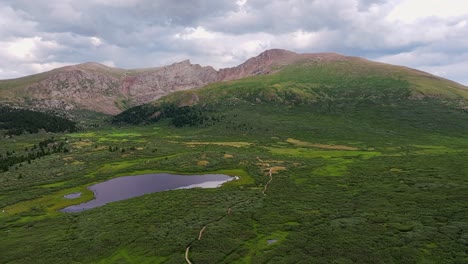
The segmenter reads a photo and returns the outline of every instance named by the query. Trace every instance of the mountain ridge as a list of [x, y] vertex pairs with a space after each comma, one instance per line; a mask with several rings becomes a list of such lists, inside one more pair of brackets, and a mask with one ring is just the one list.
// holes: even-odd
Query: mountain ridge
[[[453, 90], [454, 95], [468, 93], [468, 87], [418, 70], [371, 61], [364, 58], [348, 56], [335, 53], [297, 53], [281, 49], [269, 49], [237, 66], [216, 70], [212, 67], [193, 64], [189, 60], [185, 60], [164, 66], [150, 68], [128, 69], [116, 68], [93, 62], [89, 62], [66, 66], [37, 74], [9, 80], [0, 80], [0, 102], [7, 105], [27, 107], [42, 110], [54, 109], [67, 111], [74, 110], [88, 110], [110, 114], [116, 114], [131, 107], [151, 102], [174, 92], [190, 90], [203, 87], [212, 83], [232, 81], [258, 75], [269, 75], [277, 73], [289, 65], [307, 65], [311, 67], [319, 67], [326, 64], [352, 64], [356, 66], [345, 70], [359, 72], [361, 66], [367, 71], [373, 67], [378, 74], [385, 74], [400, 75], [414, 81], [415, 85], [420, 85], [421, 94], [429, 94], [434, 91], [436, 97], [441, 85]], [[424, 78], [433, 79], [429, 81]]]

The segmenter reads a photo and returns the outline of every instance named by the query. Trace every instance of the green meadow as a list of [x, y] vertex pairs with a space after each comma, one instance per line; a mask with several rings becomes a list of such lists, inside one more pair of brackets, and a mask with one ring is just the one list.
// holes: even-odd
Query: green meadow
[[[449, 83], [398, 67], [378, 67], [368, 61], [288, 66], [276, 74], [213, 84], [200, 89], [174, 93], [153, 104], [131, 109], [114, 118], [87, 113], [81, 131], [74, 133], [42, 133], [0, 138], [0, 155], [23, 155], [36, 144], [52, 137], [64, 142], [68, 152], [50, 153], [32, 161], [16, 164], [0, 174], [0, 263], [188, 263], [187, 258], [192, 263], [333, 263], [337, 264], [360, 263], [468, 263], [468, 113], [464, 110], [466, 92]], [[59, 209], [93, 199], [93, 193], [86, 187], [116, 177], [160, 172], [187, 174], [222, 173], [240, 178], [215, 189], [191, 189], [164, 191], [113, 203], [78, 213], [61, 213]], [[82, 197], [68, 201], [63, 195], [82, 191]], [[163, 118], [154, 113], [166, 106]], [[196, 107], [189, 106], [194, 97], [198, 100]], [[136, 116], [140, 124], [130, 126]], [[171, 104], [187, 106], [177, 110]]]
[[[464, 263], [468, 261], [468, 187], [466, 178], [468, 174], [468, 139], [465, 134], [468, 124], [468, 116], [429, 101], [402, 101], [399, 106], [361, 107], [352, 112], [325, 112], [309, 106], [288, 107], [270, 103], [241, 103], [234, 107], [219, 107], [225, 117], [222, 121], [210, 126], [175, 128], [165, 121], [139, 126], [112, 126], [104, 123], [99, 127], [72, 134], [57, 134], [43, 133], [2, 139], [0, 153], [14, 150], [19, 156], [25, 148], [52, 136], [66, 140], [71, 152], [54, 154], [23, 164], [19, 164], [0, 174], [0, 226], [0, 263], [184, 263], [186, 248], [190, 247], [189, 258], [192, 263]], [[222, 173], [241, 178], [216, 189], [197, 189], [166, 191], [112, 203], [79, 213], [60, 213], [58, 209], [92, 199], [94, 194], [85, 187], [119, 176], [145, 174], [158, 172], [185, 174]], [[62, 196], [78, 191], [84, 193], [77, 200], [67, 200]], [[418, 106], [418, 114], [403, 109]], [[440, 116], [439, 122], [426, 122]], [[202, 239], [197, 240], [203, 227]], [[268, 184], [270, 171], [273, 179]]]

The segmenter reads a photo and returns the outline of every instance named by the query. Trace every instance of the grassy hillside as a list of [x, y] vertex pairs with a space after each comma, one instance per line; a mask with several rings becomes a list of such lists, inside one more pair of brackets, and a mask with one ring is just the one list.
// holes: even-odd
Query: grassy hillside
[[225, 99], [235, 100], [240, 99], [252, 102], [268, 101], [290, 104], [311, 103], [319, 101], [373, 101], [398, 100], [412, 98], [435, 98], [445, 100], [452, 100], [463, 101], [468, 100], [468, 88], [459, 84], [422, 72], [407, 68], [378, 63], [356, 58], [347, 61], [333, 62], [307, 62], [286, 66], [276, 74], [252, 77], [236, 81], [216, 83], [200, 89], [187, 91], [177, 92], [165, 97], [163, 101], [176, 102], [183, 105], [187, 104], [216, 102]]
[[96, 63], [84, 63], [71, 66], [67, 66], [55, 69], [45, 72], [27, 76], [13, 79], [0, 80], [0, 93], [4, 93], [8, 92], [12, 93], [16, 91], [44, 80], [53, 75], [57, 73], [71, 70], [76, 69], [110, 75], [115, 77], [119, 77], [123, 76], [127, 72], [124, 69], [114, 68], [103, 65]]
[[[427, 109], [427, 113], [420, 115], [430, 118], [438, 118], [429, 113], [438, 109], [457, 109], [462, 112], [468, 110], [468, 88], [444, 79], [438, 78], [429, 74], [406, 68], [373, 62], [357, 58], [353, 58], [346, 61], [332, 62], [305, 62], [283, 67], [276, 74], [258, 76], [247, 78], [241, 80], [215, 83], [199, 89], [176, 92], [150, 104], [132, 108], [116, 116], [113, 122], [136, 124], [156, 122], [167, 117], [175, 123], [176, 118], [164, 115], [164, 108], [170, 105], [184, 106], [186, 110], [192, 108], [191, 112], [199, 113], [207, 119], [214, 118], [214, 112], [222, 106], [230, 105], [234, 107], [242, 103], [258, 104], [266, 104], [276, 107], [308, 106], [308, 110], [317, 113], [333, 113], [346, 115], [359, 113], [370, 118], [382, 112], [394, 112], [395, 118], [414, 114], [413, 108]], [[206, 126], [207, 122], [198, 122], [198, 125]], [[412, 122], [418, 122], [417, 117], [413, 117]], [[223, 110], [216, 112], [222, 117]], [[445, 123], [442, 117], [440, 121]]]
[[[193, 263], [468, 263], [468, 225], [468, 137], [468, 113], [463, 109], [466, 93], [463, 86], [422, 73], [398, 67], [375, 68], [373, 63], [359, 60], [350, 62], [290, 65], [274, 75], [253, 77], [238, 81], [218, 83], [193, 91], [175, 93], [156, 103], [129, 110], [114, 119], [119, 124], [87, 130], [80, 133], [24, 135], [10, 139], [1, 139], [0, 154], [15, 151], [14, 156], [27, 155], [33, 146], [54, 136], [69, 151], [55, 153], [13, 166], [6, 172], [0, 173], [0, 210], [0, 231], [3, 235], [0, 241], [1, 261], [8, 263], [184, 263], [186, 254]], [[219, 173], [241, 176], [239, 180], [217, 189], [197, 189], [168, 191], [117, 202], [77, 214], [60, 213], [58, 209], [92, 199], [94, 195], [85, 187], [115, 177], [168, 171], [186, 174]], [[76, 200], [66, 200], [63, 196], [80, 190], [84, 195]], [[205, 121], [181, 126], [175, 125], [188, 117]], [[187, 105], [177, 111], [175, 105]], [[419, 86], [425, 82], [430, 82], [431, 86]]]

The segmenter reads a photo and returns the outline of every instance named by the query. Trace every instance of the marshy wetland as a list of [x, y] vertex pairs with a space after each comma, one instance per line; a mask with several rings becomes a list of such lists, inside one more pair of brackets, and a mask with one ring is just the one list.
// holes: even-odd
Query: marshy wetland
[[[15, 155], [20, 155], [28, 148], [52, 136], [65, 142], [69, 152], [52, 154], [11, 168], [0, 176], [0, 242], [0, 263], [183, 263], [187, 251], [191, 263], [463, 263], [467, 261], [468, 229], [468, 162], [467, 115], [429, 101], [417, 101], [409, 103], [400, 102], [382, 107], [368, 106], [350, 111], [331, 113], [307, 106], [285, 107], [272, 104], [240, 104], [233, 108], [218, 107], [225, 117], [220, 122], [210, 126], [176, 128], [164, 121], [143, 126], [111, 126], [106, 124], [79, 133], [23, 135], [1, 140], [0, 153], [15, 150]], [[58, 211], [66, 207], [92, 201], [94, 194], [87, 187], [124, 176], [149, 174], [166, 173], [184, 175], [221, 174], [240, 178], [213, 189], [192, 188], [150, 193], [72, 214]], [[65, 195], [79, 192], [82, 196], [66, 200]]]

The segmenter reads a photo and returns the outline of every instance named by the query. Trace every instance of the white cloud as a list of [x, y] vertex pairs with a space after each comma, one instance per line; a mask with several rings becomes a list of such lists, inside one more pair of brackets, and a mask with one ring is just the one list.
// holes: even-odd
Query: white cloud
[[47, 15], [51, 16], [56, 19], [62, 21], [62, 23], [75, 23], [80, 21], [83, 17], [83, 15], [81, 11], [74, 8], [74, 7], [71, 0], [61, 0], [61, 1], [54, 3], [50, 3], [51, 5], [51, 12]]
[[234, 66], [268, 48], [281, 48], [299, 52], [337, 52], [427, 70], [468, 84], [461, 65], [468, 60], [466, 48], [468, 44], [468, 2], [463, 0], [295, 0], [216, 0], [177, 0], [83, 0], [79, 1], [65, 0], [3, 0], [0, 4], [0, 78], [15, 77], [47, 69], [57, 65], [95, 61], [126, 68], [161, 66], [186, 59], [202, 65], [211, 65], [217, 68]]
[[101, 46], [103, 44], [101, 39], [97, 37], [91, 37], [90, 40], [91, 40], [91, 44], [96, 47]]
[[29, 34], [34, 31], [37, 24], [36, 22], [29, 20], [29, 19], [26, 13], [16, 10], [15, 10], [8, 6], [0, 6], [0, 39], [4, 40], [10, 38], [21, 36], [25, 36]]
[[95, 3], [98, 4], [107, 6], [120, 7], [128, 7], [136, 5], [139, 1], [140, 0], [95, 0]]
[[50, 63], [43, 63], [45, 64], [35, 63], [29, 64], [28, 67], [29, 68], [34, 72], [43, 72], [48, 71], [53, 69], [70, 65], [69, 63], [61, 62], [54, 62]]
[[431, 53], [419, 52], [415, 51], [413, 52], [405, 52], [393, 55], [384, 56], [377, 59], [379, 61], [392, 64], [403, 64], [407, 66], [414, 67], [420, 67], [426, 65], [433, 65], [442, 62], [447, 61], [447, 56], [442, 53]]
[[52, 62], [50, 63], [15, 63], [14, 65], [14, 69], [4, 69], [0, 70], [0, 78], [2, 79], [6, 79], [13, 78], [11, 77], [21, 73], [22, 75], [27, 74], [33, 74], [35, 73], [48, 71], [57, 68], [66, 66], [72, 64], [69, 62]]
[[410, 23], [426, 18], [430, 17], [443, 18], [450, 18], [459, 16], [463, 16], [468, 14], [468, 2], [464, 0], [402, 0], [392, 11], [387, 18], [392, 21], [398, 20]]
[[33, 37], [31, 38], [18, 38], [8, 41], [4, 42], [0, 42], [0, 50], [4, 57], [12, 60], [23, 61], [21, 62], [28, 61], [33, 62], [41, 57], [41, 52], [46, 49], [51, 50], [58, 49], [59, 45], [53, 41], [46, 41], [39, 37]]
[[[455, 63], [449, 63], [444, 65], [436, 66], [425, 66], [419, 67], [421, 70], [426, 71], [439, 76], [453, 80], [457, 80], [457, 81], [466, 85], [468, 84], [468, 77], [466, 73], [467, 73], [468, 65], [468, 60], [463, 61]], [[468, 58], [468, 56], [465, 57]]]
[[108, 61], [101, 61], [98, 63], [111, 67], [116, 67], [115, 63], [113, 62], [115, 61], [106, 60]]
[[34, 55], [35, 41], [38, 38], [24, 38], [26, 39], [21, 39], [19, 40], [6, 43], [5, 47], [7, 54], [15, 58], [22, 59], [20, 60], [34, 59]]
[[181, 39], [184, 40], [203, 39], [213, 39], [216, 37], [216, 33], [207, 31], [205, 28], [201, 27], [196, 27], [198, 28], [186, 28], [183, 33], [179, 33], [175, 34], [175, 38]]

